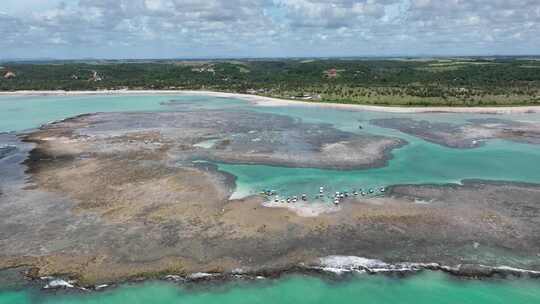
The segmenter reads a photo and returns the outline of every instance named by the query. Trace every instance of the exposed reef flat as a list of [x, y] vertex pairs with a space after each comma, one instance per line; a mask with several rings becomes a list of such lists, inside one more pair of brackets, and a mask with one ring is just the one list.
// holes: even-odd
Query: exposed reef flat
[[[63, 139], [70, 144], [69, 150], [77, 147], [87, 153], [112, 153], [116, 151], [146, 151], [151, 157], [166, 160], [171, 165], [176, 163], [186, 165], [195, 160], [207, 160], [231, 163], [253, 163], [270, 165], [340, 169], [365, 168], [383, 166], [390, 156], [390, 151], [405, 144], [402, 139], [378, 136], [359, 135], [338, 130], [329, 125], [303, 123], [290, 117], [244, 111], [214, 111], [208, 110], [159, 113], [102, 113], [94, 115], [85, 115], [54, 124], [42, 129], [36, 136], [32, 135], [28, 137], [31, 142], [34, 137], [38, 140], [49, 137], [56, 138], [66, 135]], [[212, 141], [212, 145], [205, 148], [201, 142]], [[56, 144], [61, 149], [62, 140], [57, 140]]]
[[473, 148], [481, 146], [484, 140], [495, 139], [504, 139], [519, 142], [535, 144], [540, 144], [540, 124], [528, 122], [519, 122], [493, 118], [485, 119], [472, 119], [463, 124], [458, 124], [442, 122], [432, 122], [424, 120], [416, 120], [409, 118], [390, 118], [386, 119], [376, 119], [371, 121], [372, 124], [382, 127], [394, 129], [412, 135], [422, 138], [428, 141], [449, 147], [456, 148]]
[[[371, 166], [385, 160], [362, 152], [344, 158], [342, 153], [325, 152], [325, 146], [341, 145], [339, 149], [361, 151], [373, 149], [378, 154], [403, 143], [392, 138], [354, 135], [323, 125], [307, 124], [275, 115], [202, 111], [172, 113], [126, 113], [86, 115], [44, 126], [39, 130], [25, 135], [21, 146], [34, 145], [26, 164], [29, 180], [3, 184], [0, 206], [4, 217], [0, 224], [0, 268], [22, 266], [31, 267], [30, 277], [66, 274], [86, 285], [141, 277], [161, 277], [166, 274], [217, 273], [269, 273], [316, 261], [320, 257], [336, 255], [359, 256], [379, 259], [387, 263], [413, 262], [418, 263], [506, 265], [522, 269], [540, 270], [540, 212], [540, 186], [507, 183], [495, 184], [478, 181], [460, 186], [403, 186], [390, 188], [384, 197], [346, 200], [332, 212], [324, 212], [308, 217], [287, 208], [266, 208], [262, 197], [250, 197], [240, 200], [229, 200], [234, 184], [234, 177], [219, 171], [210, 164], [192, 163], [199, 159], [299, 166], [312, 166], [314, 157], [319, 167], [342, 168]], [[206, 140], [216, 140], [212, 145], [194, 146]]]

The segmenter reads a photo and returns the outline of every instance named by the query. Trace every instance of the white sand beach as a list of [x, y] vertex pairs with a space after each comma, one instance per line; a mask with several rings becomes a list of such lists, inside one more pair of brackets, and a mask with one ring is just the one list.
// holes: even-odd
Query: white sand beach
[[235, 93], [195, 90], [100, 90], [98, 91], [24, 91], [0, 92], [0, 96], [66, 96], [89, 95], [140, 95], [159, 94], [182, 95], [204, 95], [216, 97], [231, 98], [235, 98], [248, 101], [258, 106], [300, 106], [319, 107], [348, 110], [353, 111], [372, 111], [398, 113], [468, 113], [491, 114], [511, 114], [540, 113], [540, 106], [517, 106], [485, 107], [412, 107], [382, 106], [318, 102], [291, 100], [255, 95]]

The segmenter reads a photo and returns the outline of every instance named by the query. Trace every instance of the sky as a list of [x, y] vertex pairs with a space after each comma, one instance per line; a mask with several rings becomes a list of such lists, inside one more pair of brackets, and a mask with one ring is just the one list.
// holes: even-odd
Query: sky
[[288, 57], [371, 56], [536, 55], [540, 53], [540, 0], [0, 0], [0, 59], [33, 58], [78, 59], [89, 58], [120, 59], [154, 58]]

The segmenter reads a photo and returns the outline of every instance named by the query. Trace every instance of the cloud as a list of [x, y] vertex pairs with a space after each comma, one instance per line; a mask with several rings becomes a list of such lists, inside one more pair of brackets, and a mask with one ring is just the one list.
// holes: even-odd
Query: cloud
[[187, 57], [246, 56], [313, 56], [346, 55], [524, 53], [534, 53], [540, 49], [540, 2], [536, 0], [89, 0], [67, 1], [7, 0], [0, 14], [0, 45], [4, 57]]
[[385, 8], [398, 2], [397, 0], [375, 1], [363, 0], [365, 1], [343, 0], [334, 1], [314, 0], [282, 0], [275, 2], [287, 9], [290, 18], [294, 25], [300, 26], [336, 28], [347, 26], [353, 26], [369, 22], [384, 22], [383, 18], [385, 15]]

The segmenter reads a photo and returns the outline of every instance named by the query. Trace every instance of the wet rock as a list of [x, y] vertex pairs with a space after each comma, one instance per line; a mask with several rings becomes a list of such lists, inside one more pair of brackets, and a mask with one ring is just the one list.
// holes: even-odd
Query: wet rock
[[489, 277], [493, 276], [495, 272], [492, 268], [483, 266], [482, 265], [468, 264], [459, 265], [456, 269], [450, 270], [450, 274], [451, 273], [458, 276], [467, 277]]
[[4, 158], [17, 151], [17, 147], [13, 146], [0, 146], [0, 159]]
[[40, 276], [40, 269], [37, 267], [32, 267], [26, 272], [26, 276], [31, 279], [38, 279]]

